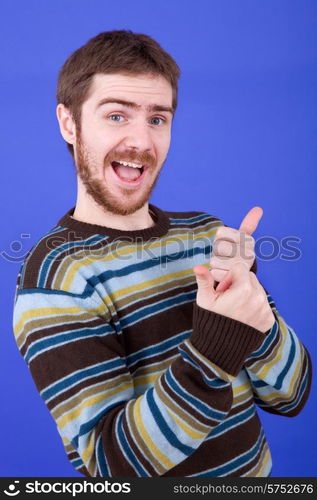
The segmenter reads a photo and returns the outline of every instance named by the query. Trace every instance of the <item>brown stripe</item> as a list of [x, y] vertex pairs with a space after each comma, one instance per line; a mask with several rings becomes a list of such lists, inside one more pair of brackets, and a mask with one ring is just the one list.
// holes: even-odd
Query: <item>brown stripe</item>
[[[175, 305], [175, 306], [166, 310], [159, 312], [139, 321], [132, 325], [124, 328], [124, 339], [127, 352], [132, 353], [138, 351], [143, 348], [156, 344], [160, 344], [165, 340], [167, 340], [187, 330], [192, 324], [192, 309], [191, 304], [187, 303], [185, 304]], [[148, 335], [150, 335], [150, 341], [149, 343]]]
[[[244, 424], [230, 430], [223, 435], [211, 439], [205, 440], [193, 454], [164, 475], [168, 477], [182, 476], [183, 477], [188, 475], [197, 474], [202, 471], [218, 467], [234, 459], [248, 450], [257, 442], [261, 429], [261, 425], [259, 422], [257, 414], [253, 419], [249, 420]], [[235, 472], [227, 476], [230, 477], [235, 477]], [[208, 462], [206, 459], [208, 456]]]
[[48, 254], [55, 248], [57, 243], [61, 244], [63, 241], [67, 241], [68, 230], [62, 230], [54, 234], [48, 233], [46, 237], [40, 241], [32, 248], [28, 257], [24, 264], [23, 276], [23, 280], [21, 284], [24, 289], [32, 288], [36, 288], [38, 286], [38, 282], [40, 266]]
[[152, 285], [148, 288], [143, 288], [142, 290], [133, 292], [129, 291], [129, 295], [115, 300], [116, 302], [116, 308], [120, 317], [131, 313], [140, 309], [140, 302], [134, 303], [138, 300], [142, 299], [142, 306], [146, 306], [155, 303], [159, 300], [163, 300], [175, 295], [176, 290], [182, 290], [182, 293], [187, 293], [196, 289], [197, 287], [194, 274], [180, 278], [177, 278], [170, 282], [170, 276], [166, 276], [166, 282]]
[[159, 397], [166, 406], [188, 424], [188, 426], [195, 430], [199, 432], [205, 433], [207, 435], [210, 431], [210, 426], [205, 426], [203, 425], [195, 419], [189, 414], [185, 412], [182, 406], [176, 405], [172, 398], [168, 394], [168, 393], [163, 391], [158, 381], [155, 385], [157, 393]]
[[59, 418], [64, 414], [74, 409], [74, 407], [79, 406], [84, 403], [87, 398], [93, 397], [99, 395], [104, 397], [105, 401], [107, 400], [107, 396], [106, 392], [110, 391], [116, 388], [118, 393], [120, 393], [120, 389], [126, 384], [130, 385], [131, 389], [133, 388], [133, 382], [128, 374], [126, 374], [113, 380], [104, 383], [97, 386], [92, 387], [88, 387], [81, 392], [76, 394], [69, 400], [52, 410], [52, 415], [55, 420]]
[[60, 252], [54, 260], [53, 262], [46, 280], [45, 286], [57, 289], [61, 289], [61, 283], [71, 265], [86, 257], [94, 255], [104, 255], [106, 247], [108, 246], [108, 242], [104, 240], [99, 241], [93, 244], [89, 243], [88, 247], [86, 241], [92, 236], [84, 236], [80, 234], [77, 234], [73, 231], [68, 231], [67, 235], [69, 239], [68, 242], [77, 242], [81, 240], [83, 241], [83, 245], [73, 246]]
[[[85, 311], [73, 315], [68, 314], [63, 315], [47, 316], [37, 319], [27, 320], [24, 324], [22, 332], [17, 340], [18, 346], [24, 354], [29, 345], [36, 341], [64, 331], [80, 329], [84, 327], [91, 328], [104, 324], [104, 320], [98, 317], [94, 317]], [[24, 344], [26, 337], [28, 337], [25, 344]], [[51, 325], [57, 325], [55, 328]], [[74, 324], [74, 318], [76, 321]]]
[[[229, 411], [232, 404], [232, 390], [230, 385], [224, 388], [212, 389], [204, 384], [204, 382], [200, 388], [201, 383], [193, 379], [190, 373], [186, 372], [192, 372], [190, 367], [184, 366], [184, 362], [179, 357], [171, 367], [173, 377], [177, 380], [182, 388], [186, 387], [186, 392], [192, 395], [209, 406], [212, 400], [212, 408], [222, 411]], [[218, 424], [218, 421], [214, 421], [211, 417], [207, 417], [198, 411], [183, 399], [168, 386], [164, 376], [161, 379], [162, 383], [162, 387], [178, 405], [183, 407], [186, 412], [193, 416], [193, 418], [204, 425], [211, 427]]]
[[[304, 362], [301, 373], [297, 380], [297, 389], [293, 391], [291, 396], [287, 399], [277, 398], [269, 402], [269, 407], [266, 406], [260, 407], [264, 410], [269, 413], [278, 414], [278, 415], [283, 414], [283, 407], [295, 401], [299, 391], [302, 384], [303, 378], [306, 371], [308, 368], [308, 382], [306, 387], [305, 392], [301, 397], [300, 404], [296, 406], [292, 411], [288, 410], [285, 415], [290, 416], [296, 416], [301, 410], [304, 406], [306, 402], [310, 392], [311, 383], [312, 379], [312, 367], [308, 365], [312, 363], [309, 355], [307, 351], [307, 357], [305, 357]], [[275, 404], [276, 400], [280, 402], [279, 404]], [[258, 397], [261, 399], [261, 396]]]
[[47, 402], [47, 407], [51, 410], [56, 406], [63, 402], [63, 401], [73, 397], [75, 395], [80, 391], [86, 387], [89, 387], [107, 381], [108, 378], [117, 378], [121, 376], [126, 375], [126, 371], [125, 367], [115, 370], [111, 370], [111, 372], [103, 373], [98, 376], [93, 377], [88, 379], [86, 379], [77, 384], [73, 386], [69, 389], [62, 392], [59, 395]]
[[168, 367], [175, 358], [179, 355], [178, 352], [177, 347], [174, 347], [158, 355], [157, 354], [140, 360], [132, 366], [128, 367], [133, 377], [139, 375], [139, 370], [145, 370], [145, 373], [147, 373], [147, 366], [157, 365], [159, 371], [161, 366], [165, 366]]
[[[268, 453], [271, 457], [270, 451], [268, 445], [268, 444], [265, 439], [261, 446], [257, 457], [248, 465], [252, 468], [248, 469], [247, 466], [239, 470], [239, 477], [259, 477], [258, 475], [261, 468]], [[253, 464], [253, 468], [251, 467]]]
[[33, 376], [40, 391], [57, 381], [68, 375], [73, 373], [78, 370], [85, 369], [93, 365], [114, 359], [119, 356], [123, 356], [123, 351], [115, 335], [109, 335], [106, 342], [98, 337], [92, 337], [71, 342], [62, 346], [45, 351], [30, 362], [30, 368]]

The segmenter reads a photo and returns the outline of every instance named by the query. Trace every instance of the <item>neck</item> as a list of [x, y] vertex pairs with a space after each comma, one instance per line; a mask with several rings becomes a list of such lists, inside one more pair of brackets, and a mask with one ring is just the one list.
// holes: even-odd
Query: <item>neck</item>
[[149, 212], [149, 207], [148, 203], [132, 214], [128, 215], [118, 215], [105, 210], [96, 203], [94, 201], [91, 197], [86, 195], [85, 197], [78, 196], [75, 209], [72, 217], [78, 221], [105, 226], [110, 228], [129, 231], [146, 229], [154, 226], [154, 222]]

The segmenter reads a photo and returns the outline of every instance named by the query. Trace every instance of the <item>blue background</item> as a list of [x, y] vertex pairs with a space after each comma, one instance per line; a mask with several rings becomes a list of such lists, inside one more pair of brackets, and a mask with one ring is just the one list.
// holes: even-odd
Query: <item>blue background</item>
[[[73, 165], [59, 132], [55, 115], [55, 89], [58, 70], [71, 52], [101, 31], [124, 28], [151, 35], [175, 57], [182, 70], [178, 109], [174, 123], [171, 149], [152, 202], [167, 210], [204, 210], [221, 218], [228, 225], [237, 228], [251, 206], [260, 205], [264, 210], [264, 216], [255, 234], [256, 239], [269, 236], [279, 242], [288, 235], [298, 238], [299, 259], [291, 261], [281, 258], [281, 251], [270, 260], [259, 260], [258, 277], [275, 299], [279, 311], [316, 359], [316, 218], [317, 82], [317, 2], [313, 0], [195, 0], [153, 1], [133, 0], [90, 0], [15, 1], [2, 0], [0, 28], [1, 62], [1, 195], [0, 199], [1, 227], [0, 265], [1, 279], [1, 341], [0, 364], [1, 376], [0, 475], [13, 477], [34, 476], [77, 476], [66, 457], [53, 420], [37, 392], [25, 363], [18, 351], [12, 334], [12, 310], [16, 279], [22, 255], [76, 202], [76, 185]], [[259, 410], [273, 455], [273, 477], [316, 476], [316, 386], [314, 381], [310, 399], [301, 414], [293, 419], [266, 414]], [[263, 245], [262, 252], [270, 255], [272, 247]]]

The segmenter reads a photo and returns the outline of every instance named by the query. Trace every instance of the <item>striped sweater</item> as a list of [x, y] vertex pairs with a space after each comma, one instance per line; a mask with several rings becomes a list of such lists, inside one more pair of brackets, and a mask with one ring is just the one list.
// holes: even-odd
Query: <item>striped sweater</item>
[[39, 392], [56, 423], [68, 456], [74, 467], [86, 476], [103, 477], [207, 476], [212, 477], [269, 476], [272, 465], [270, 451], [255, 406], [279, 415], [294, 416], [302, 409], [309, 394], [311, 379], [311, 361], [306, 349], [278, 312], [269, 293], [268, 300], [275, 316], [273, 328], [264, 333], [233, 319], [200, 308], [195, 301], [197, 289], [193, 265], [208, 265], [216, 229], [224, 224], [220, 219], [202, 212], [165, 212], [150, 204], [156, 224], [144, 230], [123, 231], [78, 221], [72, 218], [73, 208], [30, 250], [20, 270], [14, 304], [14, 330], [17, 344], [29, 368]]

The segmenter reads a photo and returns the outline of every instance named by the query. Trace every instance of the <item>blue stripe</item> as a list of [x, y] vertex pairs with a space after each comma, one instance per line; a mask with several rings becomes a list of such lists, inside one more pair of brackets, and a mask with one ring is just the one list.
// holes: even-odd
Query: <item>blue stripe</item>
[[41, 396], [45, 401], [55, 396], [59, 393], [80, 382], [85, 379], [104, 373], [104, 374], [110, 371], [125, 366], [121, 358], [117, 358], [88, 368], [80, 371], [79, 373], [72, 374], [64, 379], [59, 381], [53, 385], [46, 389], [41, 392]]
[[97, 441], [97, 451], [96, 455], [99, 471], [102, 477], [110, 477], [110, 472], [109, 467], [107, 464], [106, 458], [103, 447], [102, 438], [100, 434]]
[[[197, 362], [193, 360], [185, 350], [179, 347], [179, 351], [185, 360], [189, 360], [187, 361], [194, 366], [194, 367], [200, 371], [205, 383], [211, 387], [217, 387], [215, 388], [223, 387], [231, 384], [226, 381], [222, 380], [217, 377], [213, 379], [208, 378], [202, 370], [202, 369]], [[212, 367], [209, 367], [211, 371], [212, 371]]]
[[151, 347], [145, 348], [135, 353], [133, 353], [127, 356], [127, 365], [129, 368], [138, 361], [146, 359], [150, 357], [158, 355], [168, 350], [178, 346], [182, 342], [192, 334], [192, 330], [189, 330], [177, 335]]
[[291, 333], [289, 329], [288, 328], [288, 332], [291, 339], [291, 347], [288, 359], [286, 364], [284, 368], [281, 372], [277, 379], [276, 384], [274, 384], [274, 387], [279, 390], [282, 387], [284, 379], [289, 369], [292, 364], [295, 357], [295, 353], [296, 349], [295, 346], [295, 342]]
[[197, 399], [193, 397], [187, 392], [184, 391], [174, 380], [170, 372], [170, 368], [166, 371], [165, 376], [166, 380], [172, 389], [183, 399], [191, 404], [196, 410], [200, 411], [203, 415], [213, 419], [217, 421], [221, 421], [225, 417], [227, 413], [219, 411], [212, 409]]
[[121, 318], [120, 321], [122, 328], [130, 326], [134, 323], [138, 321], [142, 320], [157, 313], [159, 313], [165, 309], [175, 306], [183, 304], [187, 302], [191, 302], [195, 300], [197, 291], [195, 290], [186, 294], [183, 293], [177, 296], [161, 301], [138, 310], [131, 314]]
[[104, 336], [107, 332], [109, 335], [112, 331], [112, 329], [109, 325], [105, 324], [100, 327], [94, 327], [86, 328], [78, 330], [71, 332], [67, 332], [60, 334], [41, 340], [34, 342], [27, 351], [24, 357], [27, 363], [28, 363], [30, 359], [39, 354], [40, 352], [49, 348], [55, 347], [66, 342], [76, 341], [76, 340], [84, 338], [93, 337], [97, 335], [100, 336]]
[[240, 425], [255, 415], [255, 405], [253, 404], [248, 409], [232, 417], [228, 418], [220, 423], [214, 428], [210, 432], [207, 438], [209, 440], [214, 438], [219, 435], [225, 431]]
[[122, 423], [122, 414], [118, 417], [117, 424], [117, 430], [119, 439], [122, 446], [131, 463], [133, 464], [136, 470], [139, 474], [139, 476], [144, 477], [148, 477], [149, 475], [148, 474], [141, 464], [137, 459], [137, 458], [132, 452], [131, 447], [127, 441], [127, 440], [124, 433]]
[[93, 235], [93, 236], [83, 240], [66, 242], [66, 243], [59, 246], [46, 255], [45, 259], [44, 259], [40, 268], [39, 275], [38, 286], [44, 288], [47, 277], [50, 268], [53, 263], [54, 259], [61, 253], [65, 250], [67, 250], [78, 247], [84, 248], [91, 245], [92, 245], [106, 238], [102, 235]]
[[166, 266], [167, 263], [183, 259], [192, 259], [195, 255], [204, 254], [209, 255], [212, 249], [211, 245], [204, 247], [196, 247], [181, 251], [176, 253], [170, 254], [166, 254], [159, 256], [156, 258], [150, 259], [129, 265], [122, 268], [121, 269], [109, 270], [106, 271], [97, 276], [92, 276], [90, 279], [90, 285], [93, 287], [101, 283], [99, 282], [107, 281], [115, 277], [121, 277], [129, 275], [133, 273], [156, 267]]
[[29, 289], [18, 292], [21, 294], [39, 292], [39, 290], [44, 293], [50, 293], [63, 294], [80, 298], [86, 298], [91, 296], [94, 292], [94, 287], [101, 283], [116, 277], [122, 277], [127, 276], [135, 272], [142, 271], [157, 266], [165, 266], [170, 261], [176, 261], [182, 259], [192, 258], [196, 255], [202, 254], [209, 255], [212, 249], [212, 246], [208, 246], [203, 248], [195, 247], [182, 252], [164, 255], [155, 259], [151, 259], [127, 266], [123, 268], [115, 270], [108, 270], [98, 275], [92, 276], [86, 286], [82, 293], [74, 293], [56, 290], [51, 290], [38, 287], [34, 289]]
[[222, 466], [206, 471], [193, 476], [198, 477], [219, 477], [227, 475], [238, 468], [240, 468], [244, 465], [252, 460], [258, 453], [263, 442], [265, 438], [264, 434], [262, 429], [260, 435], [254, 446], [250, 450], [239, 457]]
[[261, 380], [255, 381], [254, 382], [251, 378], [251, 382], [254, 388], [258, 388], [267, 387], [268, 385], [267, 383]]
[[210, 219], [211, 221], [219, 224], [220, 220], [206, 213], [203, 213], [200, 215], [188, 218], [174, 218], [170, 217], [170, 225], [185, 224], [192, 223], [200, 221], [204, 221]]
[[[295, 343], [292, 335], [289, 329], [288, 330], [291, 341], [291, 347], [286, 365], [285, 366], [277, 378], [275, 384], [274, 383], [274, 388], [278, 390], [282, 387], [284, 379], [292, 364], [295, 356]], [[261, 380], [257, 381], [252, 381], [252, 378], [251, 381], [254, 388], [259, 388], [264, 387], [269, 385], [266, 382]]]
[[93, 430], [104, 416], [114, 408], [115, 408], [120, 405], [121, 405], [126, 401], [118, 401], [116, 402], [108, 405], [104, 408], [92, 418], [88, 421], [80, 425], [79, 434], [75, 437], [77, 444], [80, 437], [84, 435], [85, 435]]
[[181, 442], [167, 424], [162, 415], [154, 399], [153, 394], [153, 389], [151, 389], [146, 392], [147, 401], [150, 409], [154, 417], [156, 422], [162, 433], [169, 443], [174, 447], [178, 449], [183, 453], [189, 457], [195, 450], [195, 448], [186, 445]]
[[[303, 393], [305, 392], [308, 381], [308, 372], [307, 372], [304, 378], [298, 395], [296, 399], [286, 406], [276, 408], [271, 404], [273, 403], [268, 403], [264, 400], [261, 399], [261, 395], [259, 395], [259, 397], [254, 398], [257, 405], [265, 410], [268, 408], [277, 413], [278, 414], [282, 414], [292, 410], [296, 407], [302, 398]], [[282, 401], [280, 401], [276, 404], [278, 405], [282, 404]]]
[[53, 290], [45, 288], [32, 288], [20, 290], [18, 294], [21, 295], [31, 294], [35, 293], [39, 293], [49, 295], [59, 295], [80, 298], [80, 299], [84, 299], [91, 296], [93, 292], [89, 286], [90, 285], [87, 285], [82, 293], [75, 293], [62, 290]]
[[47, 236], [51, 236], [50, 235], [63, 230], [62, 226], [56, 226], [58, 227], [52, 229], [49, 233], [45, 235], [34, 245], [31, 248], [27, 253], [23, 262], [21, 268], [23, 267], [21, 275], [20, 287], [21, 286], [22, 288], [24, 280], [24, 275], [27, 267], [27, 263], [29, 258], [34, 251]]
[[71, 463], [74, 468], [78, 470], [80, 468], [84, 466], [84, 464], [81, 458], [77, 458], [69, 461], [71, 462]]
[[277, 334], [279, 329], [279, 325], [277, 321], [276, 320], [274, 324], [272, 327], [271, 331], [261, 345], [258, 350], [254, 351], [250, 356], [249, 354], [249, 359], [257, 358], [258, 357], [262, 357], [267, 349], [268, 349], [270, 345], [274, 340]]
[[308, 369], [302, 382], [301, 387], [299, 391], [298, 395], [294, 401], [293, 402], [293, 403], [283, 407], [281, 411], [286, 412], [292, 410], [297, 407], [301, 400], [306, 389], [308, 384], [309, 374]]

